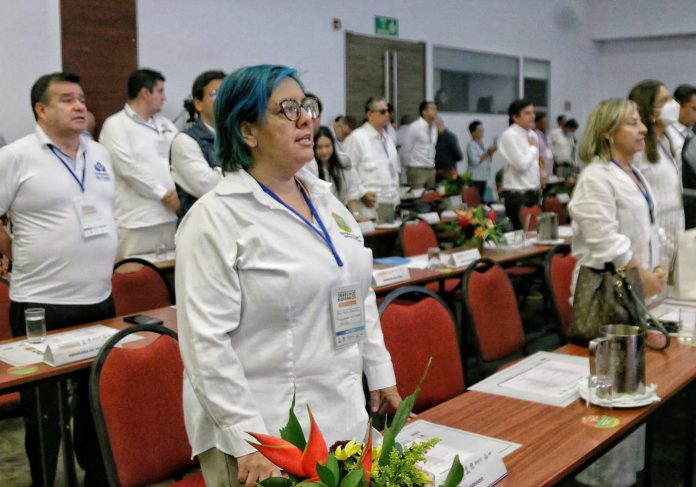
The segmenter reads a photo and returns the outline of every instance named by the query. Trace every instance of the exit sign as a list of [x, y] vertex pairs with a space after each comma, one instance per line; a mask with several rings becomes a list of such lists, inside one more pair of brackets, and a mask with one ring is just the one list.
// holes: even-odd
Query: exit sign
[[391, 36], [398, 37], [398, 19], [389, 17], [379, 16], [375, 16], [375, 34]]

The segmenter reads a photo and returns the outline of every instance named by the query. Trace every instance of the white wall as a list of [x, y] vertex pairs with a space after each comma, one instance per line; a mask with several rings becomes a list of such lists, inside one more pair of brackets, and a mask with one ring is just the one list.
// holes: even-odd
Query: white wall
[[9, 142], [26, 134], [33, 130], [34, 122], [30, 101], [30, 88], [34, 81], [43, 74], [61, 70], [60, 21], [59, 0], [0, 0], [0, 92], [2, 96], [0, 103], [0, 132]]
[[588, 0], [589, 8], [589, 15], [588, 20], [591, 27], [591, 35], [594, 40], [625, 39], [637, 37], [653, 37], [679, 35], [696, 33], [696, 2], [688, 0]]

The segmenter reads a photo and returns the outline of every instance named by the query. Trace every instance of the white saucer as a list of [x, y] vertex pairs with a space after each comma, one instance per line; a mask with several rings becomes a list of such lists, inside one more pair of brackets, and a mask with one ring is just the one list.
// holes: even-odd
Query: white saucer
[[[645, 393], [641, 395], [620, 394], [611, 401], [594, 398], [590, 403], [602, 407], [625, 408], [632, 408], [643, 407], [655, 402], [660, 401], [660, 397], [656, 393], [657, 385], [651, 384], [646, 387]], [[578, 392], [583, 401], [586, 401], [588, 394], [588, 381], [586, 377], [578, 382]]]

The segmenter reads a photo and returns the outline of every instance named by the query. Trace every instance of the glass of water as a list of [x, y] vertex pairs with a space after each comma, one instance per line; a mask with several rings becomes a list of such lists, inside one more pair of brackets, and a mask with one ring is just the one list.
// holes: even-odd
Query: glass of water
[[679, 315], [678, 322], [678, 340], [680, 344], [696, 346], [696, 310], [684, 309], [680, 307], [678, 311]]
[[42, 343], [46, 337], [46, 329], [45, 310], [42, 308], [29, 308], [25, 310], [25, 315], [26, 335], [29, 343]]
[[428, 269], [435, 269], [440, 267], [441, 263], [441, 251], [439, 247], [430, 247], [427, 249], [428, 265]]

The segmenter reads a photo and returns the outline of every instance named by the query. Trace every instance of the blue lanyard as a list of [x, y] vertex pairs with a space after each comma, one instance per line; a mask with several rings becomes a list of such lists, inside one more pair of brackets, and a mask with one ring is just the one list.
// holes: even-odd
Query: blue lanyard
[[[640, 183], [636, 184], [636, 185], [648, 204], [649, 214], [651, 224], [655, 224], [654, 205], [652, 199], [648, 190], [639, 173], [631, 165], [631, 170], [636, 179]], [[623, 171], [622, 166], [616, 162], [617, 161], [612, 160], [613, 163]]]
[[48, 144], [48, 146], [56, 157], [58, 158], [81, 188], [81, 190], [84, 194], [85, 188], [84, 183], [85, 179], [86, 163], [86, 150], [83, 154], [83, 163], [84, 161], [82, 172], [81, 181], [77, 176], [73, 170], [70, 164], [60, 155], [62, 152], [59, 148], [57, 152], [55, 146], [52, 144]]
[[324, 224], [308, 196], [306, 194], [302, 186], [299, 186], [301, 193], [313, 216], [321, 228], [321, 231], [318, 229], [302, 215], [283, 201], [278, 195], [260, 181], [257, 180], [258, 183], [265, 193], [266, 193], [296, 216], [306, 225], [318, 235], [327, 245], [331, 251], [339, 267], [343, 267], [343, 263], [334, 246], [330, 236]]

